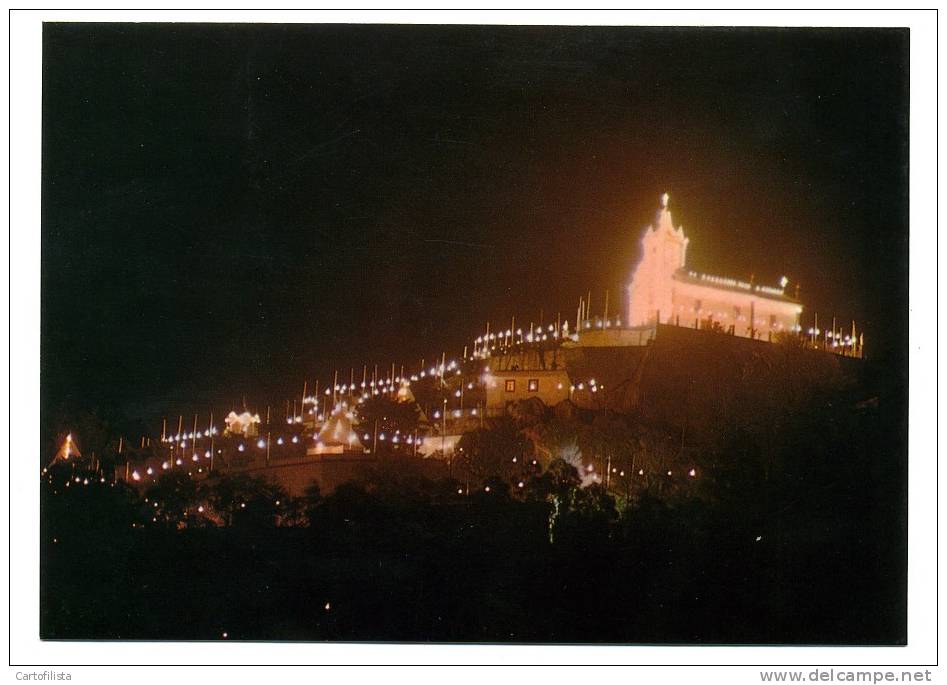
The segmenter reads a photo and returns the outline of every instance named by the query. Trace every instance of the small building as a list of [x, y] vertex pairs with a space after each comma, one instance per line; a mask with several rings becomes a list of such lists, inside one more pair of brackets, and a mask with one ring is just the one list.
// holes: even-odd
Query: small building
[[495, 415], [504, 413], [509, 403], [534, 398], [538, 399], [548, 406], [553, 406], [570, 397], [570, 378], [564, 369], [542, 370], [518, 370], [492, 370], [484, 373], [483, 379], [486, 401], [486, 414]]
[[259, 414], [250, 414], [246, 409], [243, 413], [239, 414], [232, 410], [224, 420], [227, 426], [225, 430], [225, 435], [241, 435], [248, 438], [257, 436], [259, 432], [260, 417]]
[[56, 463], [67, 462], [71, 459], [80, 458], [82, 455], [71, 432], [65, 437], [52, 461], [50, 462], [50, 466]]
[[355, 418], [354, 411], [350, 409], [347, 402], [339, 402], [316, 435], [314, 446], [307, 449], [307, 455], [312, 456], [330, 454], [356, 453], [360, 454], [364, 453], [365, 449], [357, 434], [354, 424]]

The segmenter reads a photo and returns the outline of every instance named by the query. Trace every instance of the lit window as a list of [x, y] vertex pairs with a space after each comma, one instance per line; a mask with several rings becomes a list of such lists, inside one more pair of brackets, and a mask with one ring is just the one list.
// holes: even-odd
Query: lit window
[[506, 392], [515, 392], [515, 379], [509, 379], [505, 381], [505, 388]]
[[527, 388], [529, 392], [537, 392], [539, 389], [539, 379], [529, 379], [528, 382], [528, 388]]

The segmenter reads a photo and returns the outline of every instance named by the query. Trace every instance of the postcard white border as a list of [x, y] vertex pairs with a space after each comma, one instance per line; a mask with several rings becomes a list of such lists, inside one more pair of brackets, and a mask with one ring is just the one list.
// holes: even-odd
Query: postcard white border
[[[541, 12], [484, 10], [456, 12], [356, 11], [351, 9], [331, 11], [189, 11], [65, 10], [13, 11], [9, 16], [12, 61], [10, 123], [10, 281], [12, 288], [10, 319], [11, 390], [10, 451], [11, 500], [11, 662], [36, 666], [12, 671], [67, 670], [81, 678], [82, 668], [56, 668], [55, 664], [566, 664], [584, 665], [633, 664], [672, 665], [687, 678], [688, 664], [930, 664], [936, 662], [936, 436], [936, 296], [937, 254], [935, 249], [937, 218], [936, 15], [929, 11], [729, 11], [705, 10]], [[379, 22], [416, 23], [809, 26], [903, 26], [911, 29], [911, 89], [910, 388], [909, 645], [901, 648], [821, 647], [545, 646], [139, 643], [39, 642], [38, 635], [38, 486], [36, 450], [39, 443], [39, 358], [41, 27], [43, 21]], [[189, 679], [294, 678], [287, 670], [266, 673], [246, 668], [238, 670], [190, 671]], [[702, 682], [733, 682], [735, 671], [758, 683], [758, 669], [703, 669], [690, 674]], [[133, 676], [141, 682], [161, 682], [177, 676], [162, 669], [138, 669]], [[91, 669], [96, 680], [123, 682], [118, 669]], [[543, 677], [551, 681], [578, 676], [572, 669], [550, 669]], [[656, 667], [635, 677], [668, 679], [668, 670]], [[463, 682], [468, 679], [463, 671], [440, 675]], [[392, 678], [389, 672], [371, 671], [379, 677]], [[439, 677], [431, 670], [423, 679]]]

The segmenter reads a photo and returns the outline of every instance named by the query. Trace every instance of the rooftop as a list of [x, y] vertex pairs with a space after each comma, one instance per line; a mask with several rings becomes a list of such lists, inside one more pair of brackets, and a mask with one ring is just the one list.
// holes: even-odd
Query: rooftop
[[783, 286], [767, 286], [730, 278], [701, 273], [685, 269], [678, 269], [674, 275], [674, 279], [681, 281], [723, 290], [755, 294], [763, 298], [799, 304], [799, 300], [789, 296], [785, 292], [786, 278], [782, 282]]

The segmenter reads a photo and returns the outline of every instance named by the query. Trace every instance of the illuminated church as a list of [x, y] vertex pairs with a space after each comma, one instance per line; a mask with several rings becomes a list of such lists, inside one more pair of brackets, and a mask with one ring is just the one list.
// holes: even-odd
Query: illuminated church
[[641, 242], [642, 256], [633, 273], [627, 292], [627, 321], [630, 326], [648, 326], [660, 323], [723, 331], [739, 336], [770, 340], [780, 332], [798, 332], [802, 304], [785, 293], [787, 279], [783, 277], [778, 288], [749, 282], [697, 273], [686, 268], [686, 253], [689, 241], [681, 226], [675, 228], [668, 205], [669, 196], [665, 193], [652, 225], [646, 228]]

